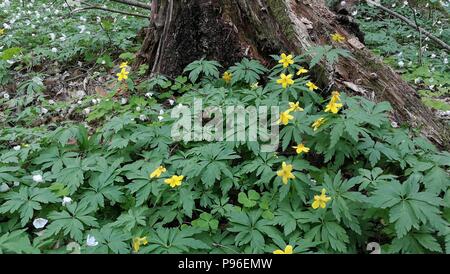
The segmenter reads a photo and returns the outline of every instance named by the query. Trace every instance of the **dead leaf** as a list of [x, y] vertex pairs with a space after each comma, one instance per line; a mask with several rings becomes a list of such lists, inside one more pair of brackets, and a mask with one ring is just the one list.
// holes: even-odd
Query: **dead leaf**
[[98, 86], [95, 87], [95, 92], [99, 95], [103, 97], [107, 96], [107, 92], [102, 87]]

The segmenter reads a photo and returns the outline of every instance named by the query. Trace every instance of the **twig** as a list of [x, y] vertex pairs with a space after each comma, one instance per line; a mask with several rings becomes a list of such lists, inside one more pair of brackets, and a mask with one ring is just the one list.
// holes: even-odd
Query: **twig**
[[413, 13], [413, 16], [415, 24], [418, 27], [416, 28], [419, 33], [419, 64], [422, 65], [423, 56], [422, 47], [422, 33], [417, 20], [416, 9], [412, 7], [411, 8], [411, 4], [410, 7]]
[[413, 22], [409, 19], [402, 15], [392, 10], [381, 5], [374, 1], [370, 0], [366, 0], [367, 3], [372, 5], [394, 16], [403, 21], [411, 27], [416, 28], [414, 29], [419, 29], [421, 33], [428, 37], [432, 40], [437, 44], [448, 51], [450, 51], [450, 47], [449, 45], [426, 30], [418, 26]]
[[89, 5], [87, 7], [79, 8], [76, 9], [72, 11], [72, 13], [83, 12], [81, 11], [96, 9], [105, 11], [110, 12], [122, 14], [130, 16], [139, 17], [149, 19], [149, 17], [144, 15], [126, 12], [102, 7], [98, 6], [91, 5], [86, 3], [83, 4]]
[[151, 6], [147, 4], [142, 3], [138, 1], [130, 0], [108, 0], [110, 1], [120, 3], [137, 7], [149, 10], [151, 10]]

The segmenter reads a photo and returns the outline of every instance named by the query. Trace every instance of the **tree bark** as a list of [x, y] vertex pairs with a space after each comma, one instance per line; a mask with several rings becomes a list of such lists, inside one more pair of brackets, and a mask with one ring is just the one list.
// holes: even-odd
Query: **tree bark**
[[[152, 20], [145, 37], [142, 49], [138, 54], [136, 66], [145, 63], [150, 64], [151, 74], [179, 75], [187, 64], [204, 57], [208, 59], [219, 61], [226, 68], [245, 57], [257, 59], [268, 66], [272, 61], [269, 55], [284, 52], [300, 54], [317, 45], [331, 44], [349, 50], [352, 54], [352, 58], [340, 58], [339, 62], [333, 65], [322, 62], [312, 70], [312, 76], [325, 91], [338, 90], [345, 91], [351, 94], [360, 95], [375, 101], [389, 101], [394, 109], [390, 118], [399, 124], [406, 123], [421, 130], [422, 134], [441, 148], [449, 148], [450, 136], [448, 125], [438, 119], [430, 109], [423, 105], [415, 90], [390, 68], [363, 46], [363, 35], [357, 26], [348, 15], [336, 14], [327, 7], [324, 0], [158, 0], [154, 0], [155, 7], [151, 16]], [[339, 33], [346, 37], [346, 42], [337, 44], [329, 38], [335, 33]]]

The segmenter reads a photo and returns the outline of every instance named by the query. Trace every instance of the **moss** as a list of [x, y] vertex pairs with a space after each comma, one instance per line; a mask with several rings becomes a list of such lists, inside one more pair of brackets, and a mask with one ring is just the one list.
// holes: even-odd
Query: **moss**
[[268, 0], [267, 3], [270, 9], [281, 28], [281, 30], [289, 42], [296, 38], [295, 35], [295, 31], [292, 25], [291, 19], [289, 17], [286, 10], [285, 2], [281, 0]]

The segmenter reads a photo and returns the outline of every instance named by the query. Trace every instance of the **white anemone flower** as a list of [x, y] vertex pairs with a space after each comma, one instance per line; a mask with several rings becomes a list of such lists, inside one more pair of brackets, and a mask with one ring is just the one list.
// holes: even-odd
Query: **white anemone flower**
[[86, 245], [90, 247], [94, 247], [98, 245], [98, 241], [95, 238], [95, 237], [89, 234], [87, 236]]
[[38, 174], [37, 175], [33, 175], [32, 178], [34, 182], [39, 183], [43, 182], [43, 178], [42, 175]]
[[72, 198], [64, 196], [62, 201], [62, 205], [64, 206], [71, 203], [72, 202]]
[[4, 183], [0, 185], [0, 193], [9, 191], [10, 187], [5, 183]]
[[33, 225], [36, 229], [40, 229], [44, 227], [45, 227], [45, 226], [48, 222], [48, 220], [43, 218], [38, 218], [33, 221]]

